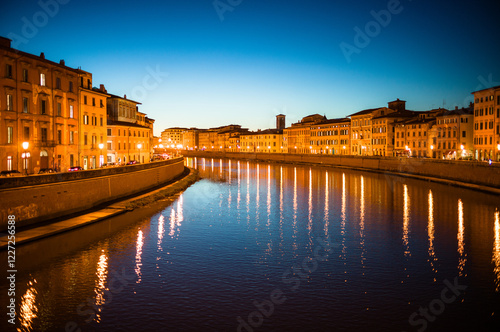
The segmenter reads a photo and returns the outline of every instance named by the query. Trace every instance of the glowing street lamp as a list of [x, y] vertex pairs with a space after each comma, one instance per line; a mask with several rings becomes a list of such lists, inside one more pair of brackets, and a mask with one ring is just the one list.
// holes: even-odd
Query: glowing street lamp
[[100, 164], [100, 167], [102, 167], [103, 163], [102, 148], [103, 150], [104, 145], [105, 144], [101, 143], [97, 146], [99, 146], [100, 152], [99, 160]]
[[142, 147], [142, 144], [138, 143], [140, 144], [137, 144], [137, 147], [139, 151], [139, 163], [141, 163], [141, 153], [140, 151]]
[[24, 166], [26, 176], [27, 174], [28, 176], [28, 162], [27, 162], [29, 155], [26, 150], [29, 148], [29, 142], [24, 142], [23, 141], [22, 146], [24, 150], [24, 153], [22, 155]]

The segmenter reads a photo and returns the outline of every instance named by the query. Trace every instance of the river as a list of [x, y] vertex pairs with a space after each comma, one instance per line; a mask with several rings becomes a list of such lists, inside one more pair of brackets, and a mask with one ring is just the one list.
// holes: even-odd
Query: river
[[[61, 235], [55, 239], [19, 246], [17, 259], [20, 263], [16, 277], [17, 328], [22, 331], [357, 331], [489, 331], [500, 327], [500, 200], [498, 196], [440, 184], [385, 174], [306, 165], [285, 165], [221, 159], [187, 158], [186, 164], [199, 170], [202, 179], [162, 208], [145, 216], [123, 215], [110, 221]], [[15, 330], [4, 315], [0, 324], [2, 331]], [[7, 283], [1, 283], [2, 305], [7, 305]]]

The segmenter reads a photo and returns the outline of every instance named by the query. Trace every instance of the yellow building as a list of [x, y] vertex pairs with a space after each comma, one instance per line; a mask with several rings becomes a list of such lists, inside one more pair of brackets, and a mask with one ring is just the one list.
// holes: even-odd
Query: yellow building
[[300, 121], [283, 130], [284, 139], [286, 143], [285, 144], [288, 153], [299, 153], [304, 154], [311, 153], [312, 149], [311, 130], [311, 126], [326, 120], [326, 117], [318, 114], [314, 114], [305, 117]]
[[[22, 172], [35, 173], [44, 168], [54, 168], [64, 171], [78, 163], [78, 120], [79, 116], [78, 95], [78, 74], [76, 70], [65, 66], [64, 59], [57, 63], [45, 59], [44, 54], [37, 56], [11, 48], [11, 40], [0, 36], [0, 171], [15, 170]], [[26, 150], [22, 147], [25, 141], [28, 145]]]
[[[388, 103], [388, 107], [384, 107], [364, 110], [350, 115], [351, 121], [351, 130], [352, 134], [351, 139], [351, 151], [352, 155], [357, 155], [370, 156], [378, 154], [388, 153], [387, 149], [388, 137], [386, 137], [389, 133], [386, 131], [377, 136], [377, 139], [382, 139], [382, 141], [377, 141], [377, 151], [374, 150], [373, 142], [373, 125], [372, 120], [377, 117], [384, 116], [397, 111], [402, 112], [406, 110], [405, 105], [405, 101], [397, 99], [397, 100]], [[377, 129], [384, 128], [387, 124], [377, 122]]]
[[283, 134], [280, 130], [274, 129], [262, 130], [264, 131], [251, 132], [244, 134], [240, 135], [241, 148], [241, 152], [273, 153], [285, 153], [284, 138]]
[[444, 112], [436, 117], [437, 138], [433, 150], [435, 150], [437, 158], [453, 159], [472, 158], [474, 146], [473, 145], [473, 106], [471, 105], [468, 109], [462, 108]]
[[188, 129], [186, 128], [177, 127], [174, 127], [166, 129], [161, 133], [162, 144], [167, 148], [173, 148], [180, 149], [182, 148], [183, 140], [183, 132]]
[[153, 124], [154, 120], [147, 118], [146, 114], [138, 111], [138, 106], [140, 103], [126, 98], [126, 95], [122, 97], [110, 94], [108, 100], [107, 108], [108, 116], [107, 126], [108, 128], [108, 140], [107, 144], [108, 152], [108, 162], [112, 163], [125, 164], [131, 162], [146, 163], [150, 161], [152, 149], [151, 144], [151, 140], [153, 136]]
[[500, 161], [500, 86], [494, 87], [473, 92], [475, 102], [474, 105], [474, 132], [473, 136], [474, 152], [475, 159], [482, 160], [486, 160], [490, 159]]
[[311, 126], [310, 134], [311, 136], [311, 147], [312, 145], [311, 153], [341, 155], [345, 155], [349, 154], [350, 148], [350, 119], [346, 118], [325, 120]]
[[199, 145], [199, 130], [195, 128], [189, 128], [191, 129], [187, 129], [182, 132], [182, 144], [184, 149], [189, 150], [197, 150]]
[[102, 84], [99, 89], [93, 88], [92, 81], [92, 74], [78, 69], [78, 77], [79, 81], [78, 90], [78, 97], [80, 113], [79, 122], [79, 165], [86, 169], [95, 169], [100, 167], [106, 162], [107, 148], [107, 113], [106, 108], [108, 95]]

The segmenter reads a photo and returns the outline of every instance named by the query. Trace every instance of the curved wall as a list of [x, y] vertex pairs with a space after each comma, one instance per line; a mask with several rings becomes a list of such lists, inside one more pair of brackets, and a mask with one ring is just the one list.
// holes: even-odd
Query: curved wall
[[47, 220], [72, 213], [82, 211], [103, 203], [111, 201], [141, 192], [156, 187], [177, 177], [184, 171], [184, 158], [176, 158], [167, 161], [104, 169], [65, 173], [1, 179], [0, 188], [0, 227], [2, 231], [7, 229], [7, 223], [8, 215], [15, 215], [17, 227], [23, 226]]

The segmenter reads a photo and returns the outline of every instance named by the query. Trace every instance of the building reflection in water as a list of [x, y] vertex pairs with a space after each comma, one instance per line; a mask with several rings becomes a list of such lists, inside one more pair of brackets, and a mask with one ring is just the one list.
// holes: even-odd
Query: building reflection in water
[[178, 232], [181, 225], [184, 217], [183, 212], [183, 196], [182, 194], [178, 197], [177, 202], [177, 213], [173, 207], [172, 207], [170, 215], [170, 227], [169, 236], [173, 238], [176, 234], [176, 232]]
[[[347, 278], [347, 266], [346, 257], [347, 253], [346, 240], [346, 182], [345, 173], [342, 173], [342, 193], [341, 216], [341, 223], [340, 225], [342, 241], [341, 246], [342, 244], [342, 249], [340, 258], [343, 260], [344, 270], [344, 274], [346, 278]], [[347, 282], [347, 279], [345, 279], [344, 278], [344, 282]]]
[[411, 256], [411, 254], [409, 244], [409, 234], [410, 212], [410, 198], [408, 192], [408, 187], [405, 183], [404, 186], [404, 206], [403, 227], [403, 243], [405, 247], [405, 251], [404, 254], [406, 257]]
[[94, 290], [96, 295], [95, 298], [95, 305], [97, 310], [94, 319], [98, 324], [101, 320], [101, 316], [100, 314], [102, 310], [102, 306], [104, 306], [106, 299], [105, 301], [104, 295], [107, 290], [106, 285], [108, 274], [108, 257], [104, 249], [103, 249], [98, 261], [97, 265], [96, 276], [97, 274], [96, 284]]
[[237, 164], [237, 173], [238, 179], [237, 179], [238, 184], [237, 201], [237, 207], [238, 211], [240, 209], [241, 195], [241, 168], [240, 161], [238, 161]]
[[461, 199], [459, 199], [458, 202], [458, 231], [457, 236], [458, 244], [458, 248], [457, 250], [459, 255], [459, 259], [458, 270], [459, 276], [464, 276], [464, 269], [467, 258], [467, 254], [465, 253], [464, 236], [464, 228], [463, 203]]
[[135, 264], [136, 262], [135, 271], [138, 279], [137, 279], [136, 283], [140, 283], [141, 282], [141, 278], [142, 256], [143, 238], [143, 234], [142, 230], [139, 230], [137, 236], [136, 247], [136, 251]]
[[500, 212], [496, 210], [495, 214], [494, 231], [494, 237], [493, 256], [492, 260], [494, 265], [495, 283], [496, 287], [496, 292], [500, 292]]
[[[313, 220], [312, 216], [313, 212], [312, 195], [312, 170], [313, 169], [309, 168], [309, 186], [308, 205], [308, 226], [307, 226], [309, 238], [311, 237], [312, 226]], [[310, 241], [311, 243], [313, 242], [311, 241]]]
[[327, 170], [325, 173], [325, 198], [324, 217], [324, 227], [325, 237], [328, 238], [329, 220], [329, 190], [330, 186], [329, 181], [329, 174]]
[[297, 169], [298, 168], [294, 167], [294, 178], [293, 199], [293, 236], [292, 234], [293, 242], [293, 249], [296, 254], [297, 248], [298, 250], [297, 239], [297, 232], [298, 234], [297, 225], [297, 214], [298, 210], [297, 191]]
[[269, 164], [268, 166], [267, 175], [268, 173], [267, 182], [267, 216], [268, 218], [267, 223], [267, 227], [269, 227], [271, 223], [271, 167]]
[[18, 330], [33, 331], [33, 319], [37, 318], [38, 308], [36, 304], [36, 297], [38, 294], [35, 285], [38, 282], [34, 278], [32, 282], [31, 279], [28, 283], [28, 288], [25, 294], [21, 297], [21, 301], [19, 309], [19, 318], [20, 324], [22, 328]]
[[429, 246], [428, 251], [429, 258], [428, 261], [431, 267], [431, 271], [434, 273], [433, 281], [436, 282], [435, 274], [437, 273], [437, 269], [436, 265], [437, 263], [437, 259], [435, 253], [434, 242], [435, 236], [434, 215], [434, 211], [433, 194], [431, 190], [429, 190], [428, 197], [428, 224], [427, 229]]
[[[360, 205], [360, 221], [359, 225], [360, 229], [360, 237], [361, 259], [361, 263], [363, 270], [365, 267], [364, 262], [366, 258], [365, 257], [366, 252], [365, 251], [365, 233], [364, 235], [365, 229], [365, 191], [364, 178], [361, 174], [361, 184]], [[362, 273], [364, 276], [365, 274], [364, 269]]]
[[163, 237], [164, 235], [164, 218], [163, 214], [160, 214], [158, 221], [158, 244], [157, 242], [158, 247], [158, 251], [162, 251], [162, 245], [161, 247]]

